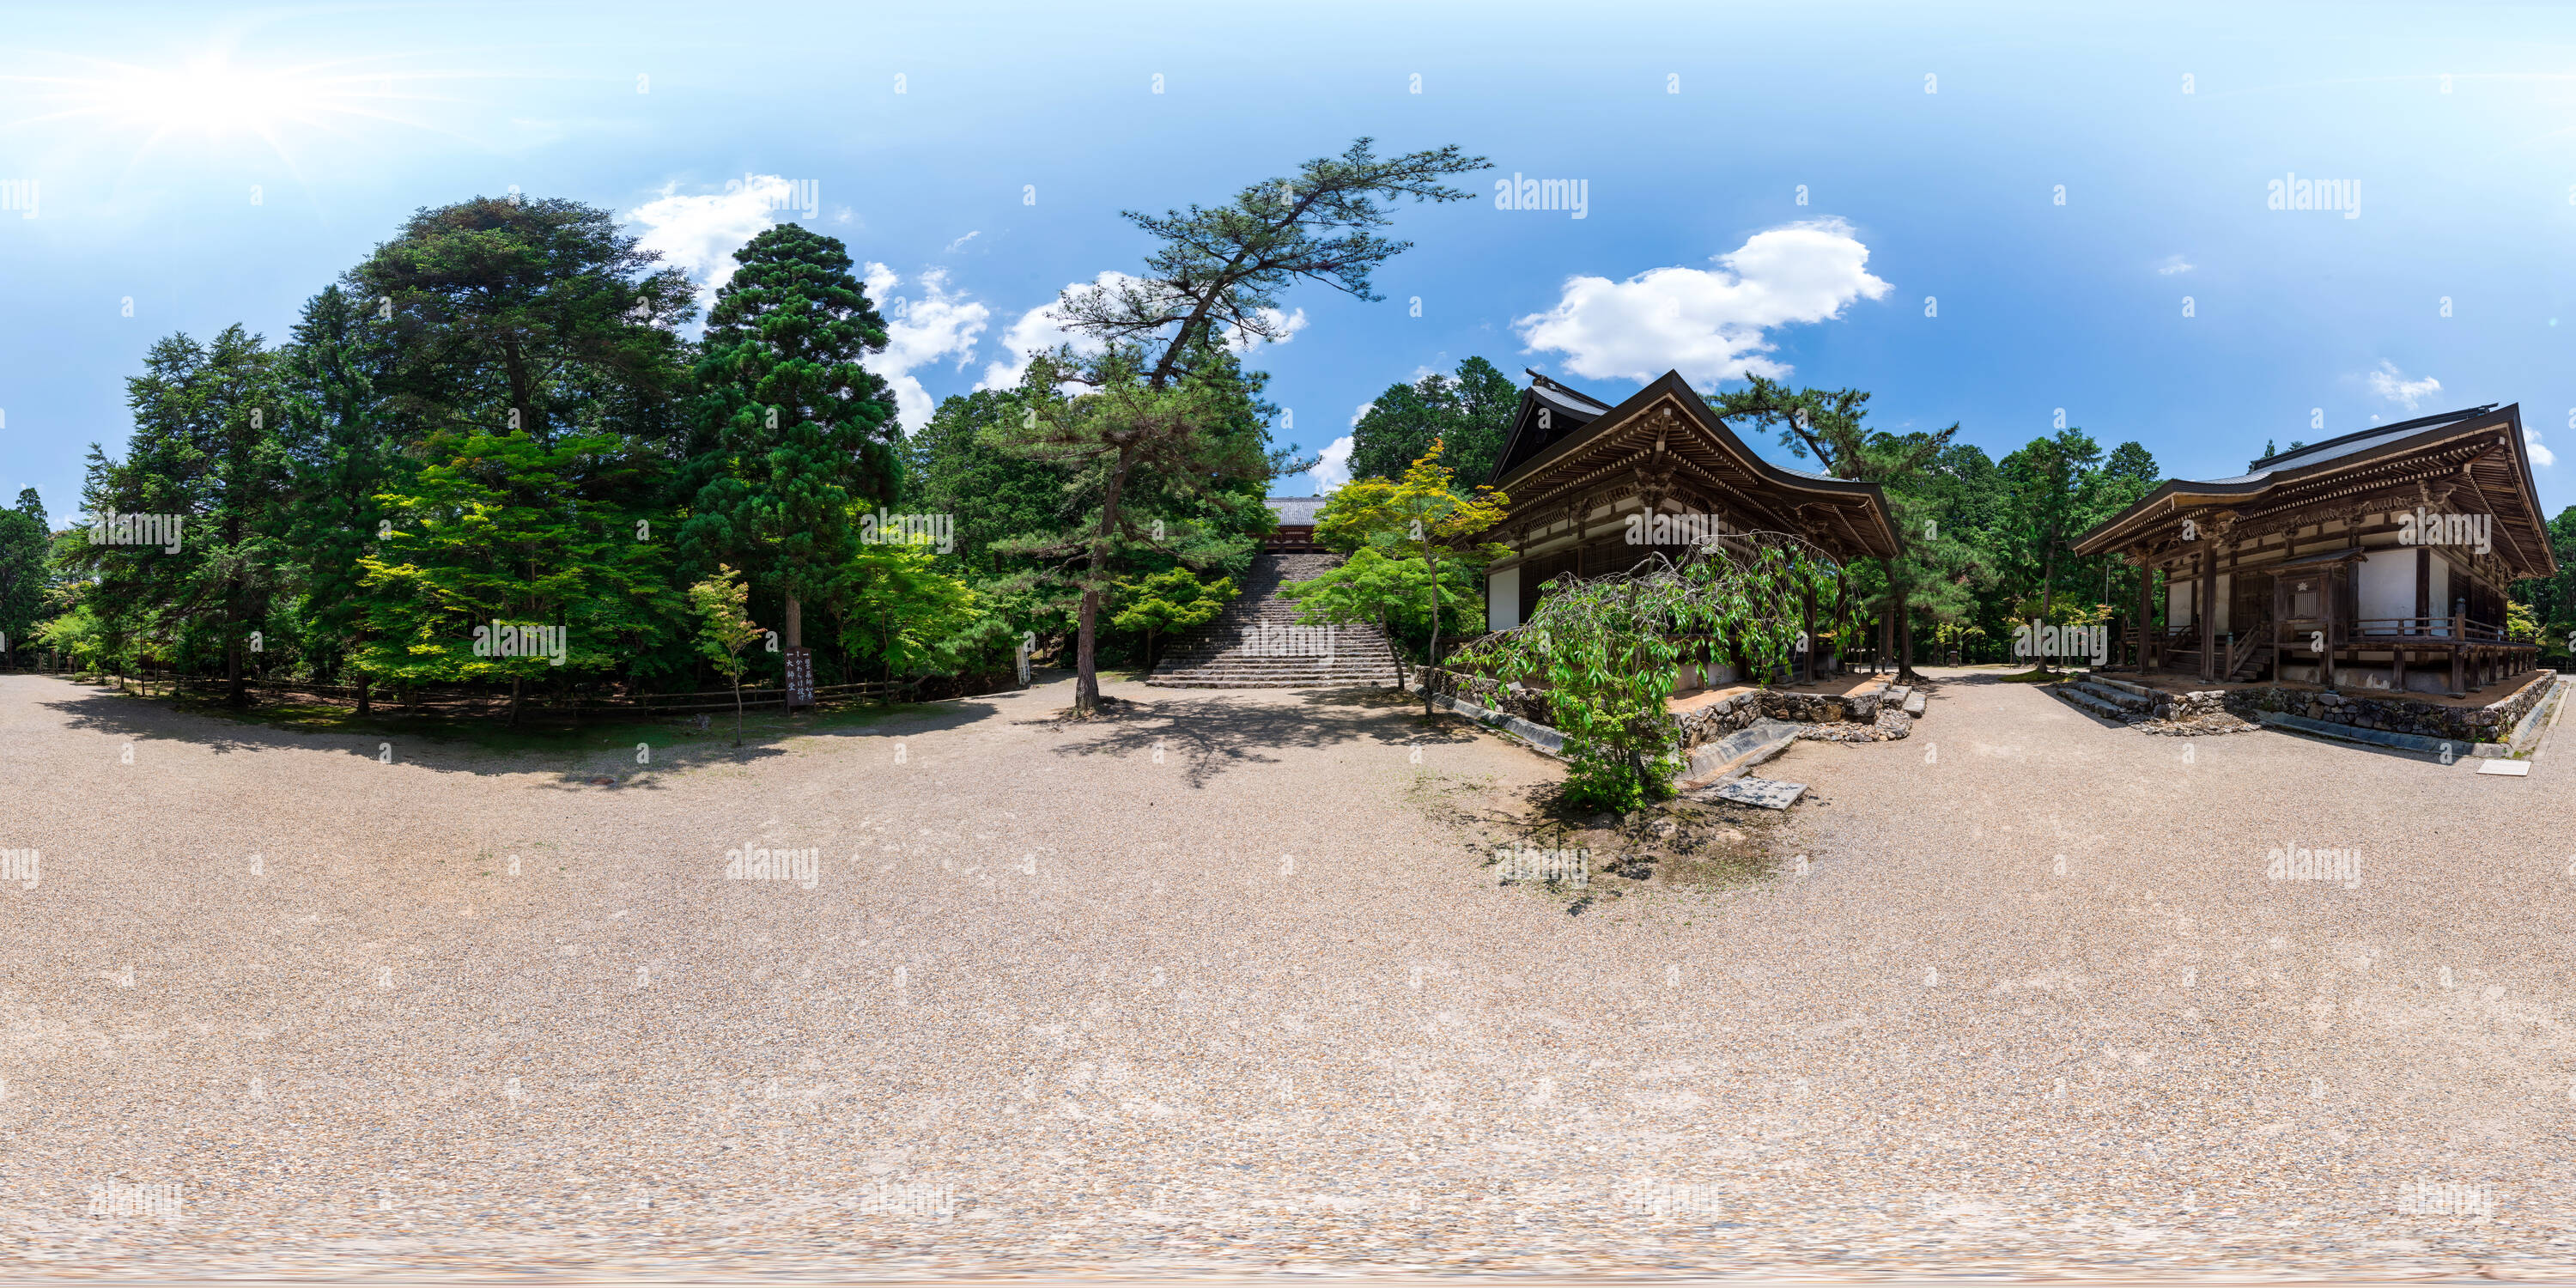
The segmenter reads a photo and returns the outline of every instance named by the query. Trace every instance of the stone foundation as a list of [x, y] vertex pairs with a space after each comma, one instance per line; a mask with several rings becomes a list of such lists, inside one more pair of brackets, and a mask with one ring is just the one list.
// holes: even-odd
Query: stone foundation
[[[2354, 727], [2471, 743], [2499, 743], [2508, 741], [2516, 724], [2547, 694], [2557, 674], [2543, 669], [2512, 693], [2483, 707], [2462, 707], [2412, 701], [2381, 690], [2364, 691], [2372, 696], [2267, 687], [2223, 692], [2226, 709], [2249, 721], [2256, 710], [2283, 713]], [[2213, 695], [2191, 694], [2191, 699]]]

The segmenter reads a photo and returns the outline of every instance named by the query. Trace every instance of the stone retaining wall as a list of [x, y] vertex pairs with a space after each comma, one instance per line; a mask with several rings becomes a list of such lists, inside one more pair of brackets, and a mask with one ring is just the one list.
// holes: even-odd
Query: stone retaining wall
[[[1765, 717], [1801, 725], [1822, 725], [1853, 732], [1853, 740], [1872, 740], [1894, 736], [1881, 727], [1884, 690], [1848, 696], [1805, 694], [1757, 689], [1729, 696], [1674, 717], [1677, 748], [1684, 754], [1742, 729]], [[1435, 694], [1458, 698], [1544, 726], [1553, 727], [1545, 690], [1506, 684], [1486, 676], [1435, 668], [1425, 671]]]
[[2265, 687], [2224, 692], [2225, 707], [2241, 718], [2251, 720], [2255, 711], [2285, 713], [2355, 727], [2475, 743], [2508, 741], [2516, 724], [2546, 695], [2557, 673], [2544, 670], [2514, 692], [2483, 707], [2456, 707], [2409, 700], [2392, 694], [2386, 697]]

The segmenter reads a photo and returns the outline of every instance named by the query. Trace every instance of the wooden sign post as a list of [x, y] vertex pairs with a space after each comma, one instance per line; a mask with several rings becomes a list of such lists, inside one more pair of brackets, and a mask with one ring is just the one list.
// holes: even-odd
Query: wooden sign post
[[805, 647], [792, 647], [785, 650], [786, 706], [789, 711], [816, 705], [811, 650]]

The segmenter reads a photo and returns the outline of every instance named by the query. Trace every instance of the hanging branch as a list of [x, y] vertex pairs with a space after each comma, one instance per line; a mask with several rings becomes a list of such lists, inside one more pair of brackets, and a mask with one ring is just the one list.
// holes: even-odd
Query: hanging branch
[[1815, 648], [1816, 640], [1804, 638], [1806, 597], [1830, 608], [1819, 627], [1846, 628], [1852, 604], [1842, 567], [1817, 546], [1791, 533], [1740, 533], [1687, 555], [1679, 565], [1654, 552], [1625, 573], [1587, 579], [1565, 574], [1553, 579], [1527, 622], [1475, 641], [1456, 656], [1456, 665], [1508, 680], [1545, 682], [1552, 721], [1567, 739], [1569, 802], [1581, 807], [1627, 808], [1667, 792], [1669, 779], [1679, 769], [1677, 735], [1665, 708], [1687, 650], [1724, 648], [1743, 661], [1752, 676], [1767, 676], [1786, 666], [1799, 647]]

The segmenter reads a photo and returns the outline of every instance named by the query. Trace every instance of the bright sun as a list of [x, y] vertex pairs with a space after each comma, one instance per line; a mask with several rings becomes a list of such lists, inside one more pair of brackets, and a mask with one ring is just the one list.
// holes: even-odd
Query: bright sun
[[287, 122], [309, 122], [335, 98], [325, 83], [306, 80], [292, 73], [254, 69], [208, 59], [176, 70], [132, 69], [102, 87], [100, 108], [127, 124], [151, 129], [200, 132], [210, 135], [241, 133], [268, 135]]

